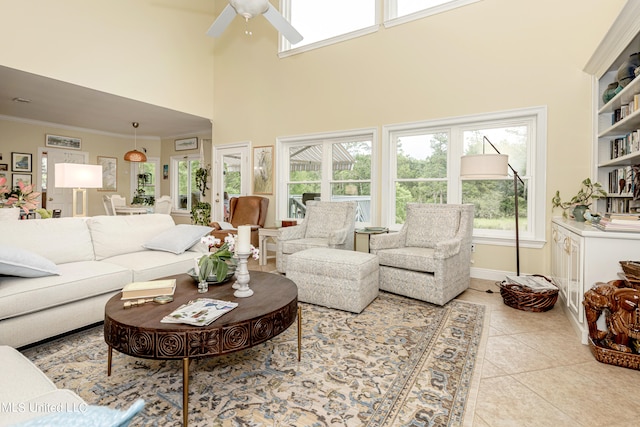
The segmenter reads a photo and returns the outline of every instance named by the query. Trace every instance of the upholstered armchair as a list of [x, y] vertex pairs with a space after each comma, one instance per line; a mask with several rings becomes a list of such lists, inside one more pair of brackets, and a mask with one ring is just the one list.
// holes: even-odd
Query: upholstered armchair
[[237, 227], [243, 225], [249, 225], [252, 227], [251, 236], [251, 243], [256, 249], [259, 245], [259, 238], [258, 229], [264, 227], [268, 209], [269, 199], [261, 196], [243, 196], [231, 198], [229, 202], [229, 222], [234, 228], [224, 228], [217, 222], [213, 222], [209, 225], [215, 229], [210, 234], [223, 241], [228, 234], [237, 234]]
[[402, 229], [397, 233], [372, 235], [370, 242], [371, 253], [377, 254], [379, 262], [379, 289], [439, 305], [443, 305], [468, 288], [470, 281], [470, 264], [474, 206], [470, 204], [422, 204], [412, 203], [407, 205], [407, 217]]
[[356, 203], [352, 201], [344, 202], [327, 202], [308, 200], [306, 207], [306, 214], [302, 223], [295, 226], [281, 228], [278, 238], [276, 253], [276, 267], [279, 272], [286, 273], [286, 260], [289, 255], [309, 248], [322, 247], [353, 250]]

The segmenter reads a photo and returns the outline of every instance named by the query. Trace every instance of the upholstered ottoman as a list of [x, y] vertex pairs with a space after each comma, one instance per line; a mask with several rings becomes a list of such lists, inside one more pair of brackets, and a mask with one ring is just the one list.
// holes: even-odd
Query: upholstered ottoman
[[352, 312], [359, 313], [378, 296], [378, 261], [376, 255], [360, 252], [327, 248], [312, 248], [291, 254], [288, 258], [286, 276], [298, 286], [298, 300], [304, 302]]

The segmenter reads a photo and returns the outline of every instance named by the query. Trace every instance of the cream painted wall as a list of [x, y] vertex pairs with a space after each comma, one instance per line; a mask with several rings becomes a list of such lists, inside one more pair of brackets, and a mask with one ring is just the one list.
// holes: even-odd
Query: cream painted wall
[[[88, 216], [104, 215], [105, 211], [102, 202], [102, 195], [120, 194], [130, 202], [132, 198], [131, 189], [131, 163], [123, 160], [124, 152], [134, 149], [133, 136], [127, 136], [100, 134], [83, 130], [58, 127], [54, 125], [40, 123], [0, 119], [0, 152], [3, 156], [1, 163], [9, 164], [9, 174], [11, 174], [11, 152], [32, 153], [32, 180], [40, 186], [40, 181], [38, 175], [38, 151], [40, 147], [45, 147], [45, 134], [52, 134], [81, 138], [81, 152], [88, 152], [88, 164], [97, 164], [97, 156], [115, 157], [117, 161], [117, 188], [115, 192], [100, 191], [93, 189], [88, 189]], [[138, 148], [146, 147], [148, 157], [161, 157], [161, 143], [159, 139], [138, 138]]]
[[[590, 147], [592, 135], [591, 78], [582, 69], [625, 1], [575, 0], [485, 0], [462, 8], [377, 32], [363, 37], [278, 60], [276, 31], [262, 18], [252, 20], [253, 37], [244, 36], [244, 23], [236, 19], [215, 44], [214, 85], [214, 145], [250, 140], [254, 146], [275, 144], [276, 137], [383, 125], [543, 105], [548, 107], [548, 139], [546, 204], [547, 224], [551, 217], [551, 196], [557, 189], [566, 194], [576, 191], [581, 180], [590, 174]], [[515, 271], [514, 247], [478, 246], [474, 258], [474, 267], [492, 270]], [[521, 269], [523, 273], [549, 273], [550, 245], [542, 249], [521, 249]], [[266, 224], [273, 225], [279, 220], [271, 208]], [[220, 11], [225, 2], [216, 2], [216, 12]]]
[[214, 40], [204, 35], [213, 20], [214, 0], [119, 0], [97, 1], [75, 0], [32, 0], [26, 1], [0, 0], [0, 64], [6, 66], [90, 88], [209, 118], [213, 117], [213, 84], [212, 77]]

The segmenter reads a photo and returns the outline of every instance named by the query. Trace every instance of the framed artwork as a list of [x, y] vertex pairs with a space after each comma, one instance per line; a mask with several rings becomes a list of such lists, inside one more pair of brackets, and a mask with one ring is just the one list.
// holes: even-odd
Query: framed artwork
[[254, 147], [253, 152], [253, 193], [269, 195], [273, 194], [273, 175], [274, 171], [273, 158], [273, 146], [263, 146], [259, 147]]
[[175, 140], [175, 151], [179, 151], [188, 150], [198, 149], [198, 138], [196, 137], [191, 137], [193, 138], [179, 139]]
[[32, 172], [32, 154], [28, 153], [23, 153], [11, 152], [11, 163], [13, 172]]
[[45, 145], [49, 147], [52, 147], [81, 150], [81, 140], [80, 138], [52, 135], [47, 134], [46, 136]]
[[8, 171], [8, 164], [0, 164], [0, 171]]
[[163, 179], [168, 179], [169, 175], [169, 166], [170, 165], [166, 164], [164, 165], [163, 166]]
[[4, 178], [6, 179], [6, 183], [7, 183], [11, 180], [9, 180], [9, 176], [8, 172], [4, 171], [0, 171], [0, 178]]
[[32, 175], [30, 174], [23, 174], [13, 173], [12, 176], [12, 188], [13, 188], [17, 187], [19, 182], [22, 181], [24, 185], [28, 185], [32, 184]]
[[117, 158], [113, 157], [97, 156], [97, 164], [102, 166], [102, 171], [103, 187], [97, 190], [100, 191], [117, 191]]

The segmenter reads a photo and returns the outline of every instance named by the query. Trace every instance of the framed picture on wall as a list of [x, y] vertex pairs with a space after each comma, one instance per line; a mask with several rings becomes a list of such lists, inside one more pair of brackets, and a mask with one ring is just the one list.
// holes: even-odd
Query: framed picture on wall
[[81, 140], [80, 138], [52, 135], [47, 134], [45, 140], [45, 145], [49, 147], [53, 147], [69, 149], [81, 150]]
[[18, 187], [20, 180], [24, 185], [28, 185], [32, 184], [32, 175], [30, 174], [21, 174], [15, 173], [13, 174], [12, 175], [12, 188]]
[[175, 151], [191, 150], [198, 149], [198, 138], [196, 137], [191, 137], [193, 138], [179, 139], [175, 140]]
[[102, 166], [102, 171], [103, 187], [97, 190], [100, 191], [117, 191], [117, 158], [113, 157], [97, 156], [97, 164]]
[[269, 195], [273, 194], [273, 175], [274, 171], [273, 158], [273, 146], [262, 146], [260, 147], [254, 147], [253, 152], [253, 194], [260, 194]]
[[32, 154], [28, 153], [23, 153], [11, 152], [11, 163], [13, 172], [32, 172]]

